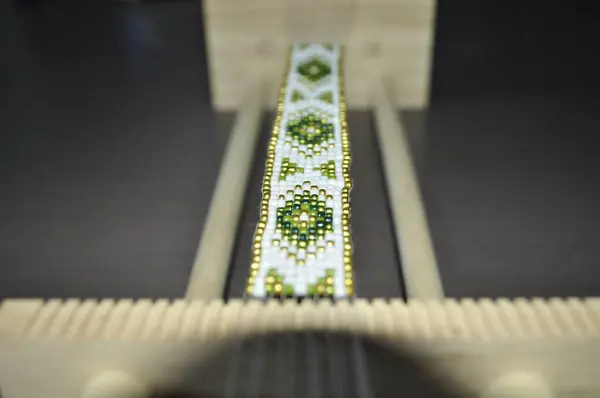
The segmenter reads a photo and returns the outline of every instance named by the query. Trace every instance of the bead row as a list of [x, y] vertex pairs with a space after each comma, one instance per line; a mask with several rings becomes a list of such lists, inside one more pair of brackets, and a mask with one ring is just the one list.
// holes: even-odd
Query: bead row
[[254, 240], [252, 262], [246, 292], [247, 296], [259, 298], [274, 297], [348, 297], [354, 295], [349, 195], [352, 184], [349, 171], [350, 157], [341, 66], [341, 47], [330, 44], [300, 44], [293, 46], [277, 110], [277, 114], [269, 144], [265, 176], [263, 182], [261, 209]]

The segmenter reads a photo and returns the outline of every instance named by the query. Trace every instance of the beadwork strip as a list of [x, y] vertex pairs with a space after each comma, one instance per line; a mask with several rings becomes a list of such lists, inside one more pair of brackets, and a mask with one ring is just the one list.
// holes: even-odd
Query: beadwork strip
[[353, 296], [352, 246], [349, 221], [350, 215], [349, 193], [352, 185], [349, 172], [350, 158], [342, 74], [342, 50], [339, 45], [324, 44], [297, 44], [293, 46], [278, 105], [277, 115], [269, 144], [259, 220], [254, 240], [252, 261], [246, 296], [258, 298], [277, 297], [329, 297], [340, 298]]

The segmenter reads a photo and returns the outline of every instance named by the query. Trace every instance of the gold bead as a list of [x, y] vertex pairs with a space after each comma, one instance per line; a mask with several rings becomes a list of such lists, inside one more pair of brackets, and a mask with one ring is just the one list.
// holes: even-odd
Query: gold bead
[[305, 264], [305, 260], [297, 260], [296, 264], [299, 266], [304, 266]]
[[333, 247], [335, 246], [335, 242], [333, 241], [328, 241], [327, 244], [328, 247]]
[[258, 270], [260, 268], [260, 264], [257, 262], [253, 262], [251, 265], [251, 270]]
[[351, 264], [351, 260], [352, 261], [350, 256], [344, 256], [343, 260], [344, 264]]
[[296, 258], [296, 254], [294, 253], [288, 253], [288, 259], [293, 260], [297, 259]]
[[276, 239], [275, 238], [272, 242], [272, 245], [276, 247], [278, 247], [280, 244], [280, 240]]

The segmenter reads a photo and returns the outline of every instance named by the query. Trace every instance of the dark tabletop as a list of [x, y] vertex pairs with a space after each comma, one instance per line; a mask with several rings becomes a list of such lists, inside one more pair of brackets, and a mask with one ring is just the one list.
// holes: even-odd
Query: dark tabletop
[[[180, 297], [184, 292], [232, 117], [210, 111], [200, 3], [183, 1], [141, 4], [91, 3], [49, 1], [19, 6], [3, 1], [0, 13], [0, 297]], [[404, 114], [416, 162], [445, 289], [449, 296], [583, 296], [600, 294], [600, 210], [598, 139], [600, 128], [596, 46], [598, 37], [591, 2], [544, 1], [539, 2], [440, 0], [431, 107], [428, 111]], [[349, 114], [353, 153], [353, 224], [358, 294], [369, 297], [403, 295], [371, 118], [367, 112]], [[245, 279], [248, 254], [257, 209], [264, 152], [261, 148], [253, 173], [232, 267], [229, 296], [239, 296]], [[271, 121], [267, 114], [262, 132], [267, 133]]]

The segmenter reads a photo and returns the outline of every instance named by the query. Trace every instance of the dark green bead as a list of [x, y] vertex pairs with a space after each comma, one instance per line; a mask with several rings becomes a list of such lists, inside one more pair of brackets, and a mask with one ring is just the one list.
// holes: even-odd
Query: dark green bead
[[287, 216], [291, 216], [292, 214], [292, 213], [291, 209], [287, 209], [284, 211], [284, 215]]
[[288, 220], [288, 222], [283, 222], [283, 228], [285, 229], [289, 229], [291, 228], [291, 224]]
[[301, 209], [301, 205], [299, 204], [294, 204], [292, 208], [294, 209], [292, 210], [299, 210]]
[[307, 234], [305, 233], [300, 233], [298, 239], [302, 241], [306, 241], [308, 238]]

